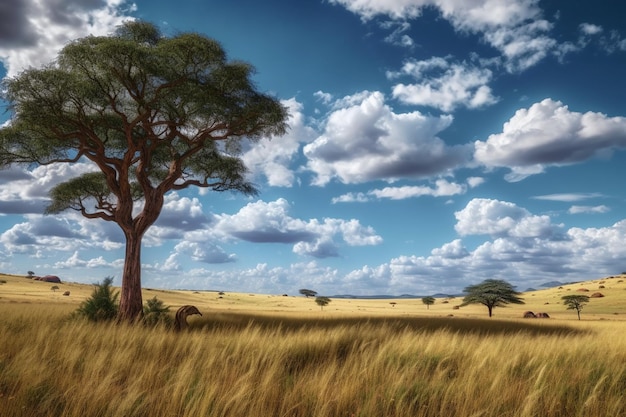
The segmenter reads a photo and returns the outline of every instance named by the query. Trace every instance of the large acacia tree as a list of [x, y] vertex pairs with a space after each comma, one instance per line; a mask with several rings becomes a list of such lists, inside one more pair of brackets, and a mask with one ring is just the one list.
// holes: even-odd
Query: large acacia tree
[[503, 280], [487, 279], [481, 283], [469, 286], [463, 290], [466, 294], [460, 306], [472, 304], [481, 304], [487, 307], [489, 317], [492, 317], [493, 308], [504, 306], [509, 303], [516, 304], [524, 304], [523, 298], [519, 297], [521, 293], [517, 292], [511, 284]]
[[240, 157], [242, 140], [282, 134], [286, 131], [287, 110], [274, 98], [258, 91], [251, 79], [254, 69], [247, 63], [228, 60], [219, 42], [195, 33], [185, 33], [165, 38], [153, 24], [139, 21], [124, 23], [111, 36], [101, 37], [89, 36], [70, 43], [59, 53], [56, 61], [41, 69], [31, 68], [4, 82], [3, 94], [11, 109], [11, 122], [0, 130], [0, 168], [20, 163], [27, 166], [90, 161], [94, 170], [52, 188], [47, 213], [57, 213], [69, 209], [78, 211], [86, 218], [114, 222], [121, 228], [126, 240], [125, 262], [123, 267], [119, 314], [120, 320], [133, 321], [142, 314], [141, 278], [141, 244], [143, 236], [160, 215], [166, 192], [194, 186], [220, 191], [231, 190], [254, 195], [257, 190], [246, 178], [246, 169]]

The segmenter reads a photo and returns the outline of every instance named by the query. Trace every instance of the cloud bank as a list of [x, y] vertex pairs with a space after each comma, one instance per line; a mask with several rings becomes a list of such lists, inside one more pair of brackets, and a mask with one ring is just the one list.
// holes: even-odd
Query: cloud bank
[[523, 71], [533, 66], [543, 59], [559, 45], [550, 35], [552, 24], [544, 19], [538, 0], [525, 0], [510, 2], [505, 2], [498, 0], [478, 0], [474, 1], [456, 0], [401, 0], [397, 1], [377, 0], [331, 0], [331, 3], [337, 4], [358, 15], [365, 21], [380, 17], [384, 17], [400, 21], [417, 21], [426, 7], [435, 8], [453, 27], [458, 33], [468, 33], [480, 35], [485, 43], [491, 46], [499, 53], [505, 67], [511, 72]]
[[7, 76], [12, 77], [28, 67], [39, 67], [54, 60], [62, 47], [72, 40], [89, 35], [97, 36], [110, 34], [115, 28], [126, 20], [134, 19], [130, 14], [136, 7], [126, 0], [63, 0], [47, 1], [25, 0], [3, 0], [2, 15], [0, 26], [0, 58], [7, 71]]

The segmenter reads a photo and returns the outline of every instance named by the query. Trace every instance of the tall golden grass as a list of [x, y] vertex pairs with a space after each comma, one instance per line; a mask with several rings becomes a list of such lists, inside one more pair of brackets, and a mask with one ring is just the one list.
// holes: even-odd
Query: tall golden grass
[[0, 415], [4, 417], [29, 416], [97, 417], [142, 416], [266, 416], [305, 417], [360, 416], [551, 417], [626, 416], [623, 394], [626, 389], [626, 323], [619, 321], [554, 321], [410, 316], [324, 315], [214, 311], [192, 321], [190, 331], [178, 334], [163, 328], [92, 323], [68, 319], [69, 306], [0, 302]]

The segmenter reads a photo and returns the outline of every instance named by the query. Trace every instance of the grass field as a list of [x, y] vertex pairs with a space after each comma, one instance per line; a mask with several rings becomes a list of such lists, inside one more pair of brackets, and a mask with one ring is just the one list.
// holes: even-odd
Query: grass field
[[[486, 308], [477, 305], [454, 309], [461, 299], [438, 299], [428, 310], [419, 299], [377, 300], [335, 299], [322, 310], [309, 298], [291, 296], [208, 292], [145, 290], [144, 300], [156, 296], [172, 307], [194, 303], [204, 315], [190, 317], [190, 331], [179, 334], [161, 328], [91, 323], [67, 318], [92, 291], [91, 285], [55, 284], [61, 288], [52, 292], [52, 284], [14, 276], [0, 276], [0, 416], [310, 416], [462, 416], [560, 416], [565, 417], [626, 416], [623, 394], [626, 385], [626, 277], [618, 276], [523, 294], [527, 304], [495, 309], [493, 318], [488, 320]], [[560, 297], [585, 288], [606, 296], [592, 299], [582, 312], [581, 321], [560, 303]], [[551, 319], [520, 319], [525, 310], [549, 313]]]

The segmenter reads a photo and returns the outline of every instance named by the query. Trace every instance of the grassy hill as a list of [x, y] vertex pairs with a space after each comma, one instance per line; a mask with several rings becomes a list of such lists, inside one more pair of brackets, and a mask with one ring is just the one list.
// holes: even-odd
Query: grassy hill
[[[494, 318], [521, 318], [525, 311], [545, 312], [555, 319], [570, 320], [576, 317], [575, 312], [566, 310], [561, 301], [562, 295], [581, 294], [591, 296], [595, 293], [601, 293], [604, 297], [591, 299], [590, 303], [585, 306], [582, 313], [582, 320], [626, 320], [626, 275], [618, 275], [609, 277], [563, 285], [558, 287], [541, 289], [523, 293], [525, 305], [510, 305], [506, 307], [494, 309]], [[275, 312], [286, 313], [321, 312], [320, 307], [315, 304], [314, 299], [301, 296], [274, 294], [255, 294], [231, 292], [143, 289], [144, 301], [156, 296], [174, 311], [182, 305], [191, 304], [197, 306], [202, 312], [219, 311], [269, 313]], [[467, 317], [481, 317], [486, 315], [486, 310], [483, 306], [475, 305], [454, 309], [461, 302], [462, 297], [454, 298], [437, 298], [435, 304], [428, 308], [418, 299], [367, 299], [333, 298], [330, 304], [323, 309], [325, 315], [347, 314], [352, 315], [417, 315]], [[68, 283], [55, 284], [33, 280], [25, 276], [7, 275], [0, 275], [0, 303], [27, 303], [71, 311], [92, 294], [93, 286], [88, 284]], [[62, 295], [67, 291], [71, 292], [69, 296]], [[58, 290], [52, 290], [52, 286], [58, 286]]]

